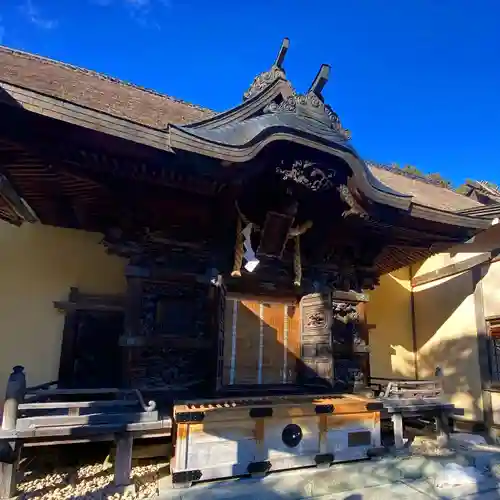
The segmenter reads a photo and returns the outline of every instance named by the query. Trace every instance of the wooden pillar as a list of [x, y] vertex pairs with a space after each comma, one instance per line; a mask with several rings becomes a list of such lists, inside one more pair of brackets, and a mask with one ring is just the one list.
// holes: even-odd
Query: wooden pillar
[[[58, 379], [58, 388], [68, 388], [72, 386], [74, 377], [74, 371], [75, 355], [77, 312], [76, 310], [67, 310], [65, 313], [65, 318], [61, 348]], [[78, 301], [80, 294], [78, 288], [72, 287], [69, 294], [68, 302], [75, 303]]]
[[142, 273], [146, 274], [148, 271], [141, 268], [129, 266], [127, 270], [127, 289], [124, 331], [124, 335], [120, 342], [122, 353], [121, 357], [122, 367], [122, 386], [127, 388], [132, 387], [132, 371], [133, 359], [136, 354], [137, 347], [135, 347], [134, 342], [137, 338], [141, 336], [141, 315]]
[[133, 447], [133, 436], [129, 433], [121, 433], [116, 435], [116, 455], [114, 475], [114, 484], [117, 490], [125, 492], [132, 491], [130, 492], [135, 493], [135, 487], [131, 482], [132, 455]]
[[[19, 404], [23, 401], [26, 390], [26, 379], [23, 366], [15, 366], [8, 380], [3, 413], [2, 426], [2, 430], [15, 430], [17, 421], [18, 409]], [[15, 442], [0, 442], [2, 458], [6, 461], [0, 463], [0, 499], [8, 499], [16, 496], [17, 490], [17, 485], [16, 476], [20, 457], [21, 447], [21, 442], [16, 440]]]

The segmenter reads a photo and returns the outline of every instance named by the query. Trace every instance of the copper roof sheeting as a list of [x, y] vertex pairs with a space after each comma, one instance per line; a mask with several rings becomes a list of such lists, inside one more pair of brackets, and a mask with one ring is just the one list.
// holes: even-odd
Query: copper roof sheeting
[[[181, 124], [205, 119], [215, 115], [213, 111], [146, 89], [112, 78], [96, 72], [20, 51], [0, 46], [0, 81], [21, 87], [81, 106], [154, 128], [165, 129], [169, 123]], [[414, 196], [413, 203], [445, 211], [455, 212], [482, 207], [480, 203], [448, 189], [420, 180], [370, 164], [370, 170], [381, 182], [396, 191]]]
[[6, 82], [63, 100], [155, 128], [165, 128], [168, 123], [186, 123], [203, 119], [214, 115], [212, 111], [159, 93], [112, 78], [96, 72], [49, 59], [36, 55], [0, 46], [0, 81]]

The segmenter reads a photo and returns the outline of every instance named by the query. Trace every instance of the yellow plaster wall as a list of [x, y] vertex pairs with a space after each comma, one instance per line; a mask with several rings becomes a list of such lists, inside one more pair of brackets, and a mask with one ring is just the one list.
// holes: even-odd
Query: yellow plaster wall
[[372, 377], [395, 378], [415, 378], [415, 357], [413, 351], [412, 318], [411, 311], [410, 272], [407, 267], [381, 277], [380, 285], [370, 293], [370, 300], [367, 307], [367, 317], [368, 323], [377, 326], [370, 330], [369, 342], [370, 346], [370, 371]]
[[[493, 316], [500, 316], [500, 260], [491, 264], [488, 269], [486, 276], [483, 279], [483, 290], [484, 310], [486, 318]], [[500, 247], [500, 240], [498, 244]]]
[[[444, 369], [444, 385], [447, 396], [456, 406], [465, 409], [465, 419], [482, 421], [484, 417], [482, 410], [482, 397], [474, 298], [474, 286], [471, 270], [463, 273], [433, 282], [414, 288], [414, 295], [417, 347], [417, 362], [419, 378], [431, 377], [437, 365]], [[419, 266], [415, 266], [415, 277], [492, 250], [500, 246], [500, 223], [478, 234], [472, 242], [455, 246], [448, 252], [434, 255]], [[500, 262], [491, 264], [483, 282], [485, 316], [500, 314]], [[493, 398], [494, 413], [500, 414], [500, 398]]]
[[413, 267], [414, 278], [423, 274], [437, 270], [448, 265], [468, 259], [478, 255], [483, 252], [490, 251], [495, 248], [500, 247], [500, 224], [496, 224], [476, 235], [474, 241], [454, 246], [449, 252], [443, 252], [432, 256], [418, 265]]
[[26, 224], [19, 228], [0, 222], [0, 400], [3, 396], [6, 380], [14, 364], [25, 365], [29, 386], [57, 379], [64, 315], [53, 308], [53, 301], [67, 299], [70, 286], [79, 287], [83, 293], [123, 293], [126, 285], [124, 275], [125, 261], [116, 257], [107, 255], [104, 248], [99, 242], [102, 236], [94, 233], [60, 229], [46, 226]]
[[482, 398], [474, 301], [472, 273], [468, 271], [461, 274], [439, 280], [414, 288], [414, 296], [417, 348], [417, 363], [419, 379], [432, 377], [437, 366], [442, 368], [444, 376], [444, 391], [449, 400], [458, 407], [464, 409], [466, 419], [483, 420], [482, 405]]

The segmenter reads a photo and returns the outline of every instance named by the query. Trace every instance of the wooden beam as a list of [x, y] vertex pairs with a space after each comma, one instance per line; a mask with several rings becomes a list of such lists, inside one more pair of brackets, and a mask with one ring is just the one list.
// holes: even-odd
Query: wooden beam
[[174, 347], [180, 349], [210, 349], [213, 344], [212, 340], [208, 339], [190, 338], [178, 335], [168, 335], [170, 336], [156, 334], [150, 337], [144, 336], [133, 336], [123, 335], [119, 340], [119, 345], [122, 347], [151, 347], [160, 346]]
[[364, 302], [369, 302], [369, 297], [367, 294], [354, 291], [348, 291], [332, 290], [332, 299], [337, 300], [343, 301]]
[[59, 310], [67, 312], [84, 311], [94, 311], [117, 312], [124, 312], [124, 305], [116, 304], [101, 304], [85, 301], [78, 302], [64, 301], [54, 301], [54, 307]]
[[484, 253], [467, 259], [424, 274], [416, 277], [411, 280], [412, 287], [426, 284], [437, 280], [449, 277], [467, 271], [491, 260], [491, 252], [486, 252]]
[[7, 178], [2, 174], [0, 174], [0, 195], [15, 214], [22, 220], [33, 224], [39, 220], [35, 212], [17, 192]]

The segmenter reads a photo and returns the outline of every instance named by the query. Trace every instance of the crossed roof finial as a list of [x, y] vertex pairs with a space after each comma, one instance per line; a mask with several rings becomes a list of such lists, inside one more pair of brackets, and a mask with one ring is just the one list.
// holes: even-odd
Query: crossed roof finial
[[322, 91], [328, 81], [330, 72], [330, 66], [326, 64], [322, 64], [320, 68], [309, 89], [308, 93], [313, 93], [324, 103], [324, 99], [322, 95]]
[[283, 63], [290, 44], [290, 40], [288, 38], [284, 38], [283, 40], [279, 51], [275, 62], [273, 66], [275, 66], [281, 69], [283, 69]]
[[283, 63], [290, 44], [289, 38], [284, 38], [279, 51], [277, 57], [270, 70], [263, 72], [256, 77], [248, 90], [244, 93], [243, 99], [246, 100], [254, 96], [279, 79], [286, 79], [283, 67]]

